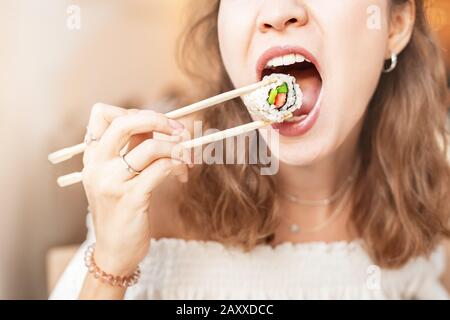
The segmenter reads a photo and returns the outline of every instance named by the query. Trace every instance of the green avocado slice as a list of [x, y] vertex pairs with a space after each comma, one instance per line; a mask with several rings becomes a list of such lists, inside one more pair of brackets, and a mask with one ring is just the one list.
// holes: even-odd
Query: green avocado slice
[[281, 86], [277, 87], [278, 94], [279, 93], [288, 93], [288, 87], [286, 83], [283, 83]]
[[278, 90], [276, 89], [272, 89], [269, 94], [269, 96], [267, 102], [271, 105], [273, 105], [275, 102], [276, 97], [278, 93]]

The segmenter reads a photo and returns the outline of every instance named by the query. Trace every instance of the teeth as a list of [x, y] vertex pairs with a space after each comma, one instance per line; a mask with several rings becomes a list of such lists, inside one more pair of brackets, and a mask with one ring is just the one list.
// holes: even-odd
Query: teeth
[[290, 118], [284, 121], [289, 122], [301, 122], [308, 118], [308, 115], [303, 115], [301, 116], [297, 116]]
[[297, 63], [301, 63], [305, 61], [306, 60], [307, 60], [304, 56], [297, 54], [295, 56], [295, 62]]
[[273, 65], [276, 67], [282, 66], [284, 65], [284, 61], [283, 57], [279, 57], [275, 58], [271, 61], [273, 61]]
[[301, 63], [305, 61], [312, 63], [302, 55], [298, 54], [289, 54], [284, 56], [274, 58], [268, 61], [266, 65], [266, 68], [273, 68], [283, 66], [287, 66], [292, 65], [296, 63]]
[[289, 54], [291, 55], [287, 55], [283, 57], [283, 64], [284, 66], [288, 66], [296, 63], [296, 58], [295, 54]]

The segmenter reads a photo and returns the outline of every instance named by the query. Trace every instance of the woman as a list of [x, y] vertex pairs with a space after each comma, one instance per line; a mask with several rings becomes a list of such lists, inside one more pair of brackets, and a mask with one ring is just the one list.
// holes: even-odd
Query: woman
[[[449, 233], [448, 225], [450, 209], [448, 184], [450, 173], [446, 155], [447, 138], [445, 114], [446, 91], [444, 70], [437, 46], [427, 28], [422, 0], [284, 0], [262, 1], [193, 1], [192, 10], [202, 13], [194, 18], [183, 43], [183, 62], [199, 93], [192, 90], [195, 100], [258, 81], [266, 74], [277, 71], [290, 73], [295, 76], [305, 96], [301, 110], [293, 120], [260, 132], [260, 139], [267, 140], [270, 132], [279, 129], [279, 148], [271, 151], [280, 162], [279, 172], [273, 176], [262, 176], [259, 170], [262, 165], [191, 165], [190, 160], [173, 152], [177, 142], [153, 139], [153, 132], [182, 137], [186, 130], [191, 131], [192, 118], [177, 122], [151, 111], [128, 110], [99, 104], [94, 107], [89, 123], [89, 146], [84, 159], [84, 185], [90, 206], [88, 238], [67, 269], [51, 298], [158, 299], [189, 298], [207, 299], [224, 298], [300, 299], [307, 298], [448, 298], [439, 278], [444, 270], [444, 256], [439, 244]], [[234, 101], [197, 115], [206, 127], [222, 129], [251, 120], [241, 101]], [[119, 154], [130, 141], [127, 153]], [[84, 266], [84, 255], [90, 272]]]

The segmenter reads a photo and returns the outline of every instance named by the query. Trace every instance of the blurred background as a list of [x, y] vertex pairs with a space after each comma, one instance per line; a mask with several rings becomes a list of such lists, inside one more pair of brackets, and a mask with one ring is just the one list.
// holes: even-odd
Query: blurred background
[[[66, 261], [71, 256], [57, 248], [81, 243], [85, 235], [86, 200], [81, 185], [63, 189], [57, 187], [55, 180], [58, 176], [81, 169], [81, 156], [61, 165], [53, 166], [46, 160], [49, 152], [82, 141], [91, 105], [98, 102], [131, 107], [151, 105], [160, 99], [166, 88], [174, 88], [183, 82], [175, 63], [175, 41], [183, 24], [185, 0], [0, 0], [0, 143], [1, 147], [0, 172], [0, 299], [45, 299], [60, 271], [50, 266], [55, 261]], [[450, 0], [431, 0], [429, 4], [429, 14], [433, 27], [440, 37], [448, 68], [450, 71]]]

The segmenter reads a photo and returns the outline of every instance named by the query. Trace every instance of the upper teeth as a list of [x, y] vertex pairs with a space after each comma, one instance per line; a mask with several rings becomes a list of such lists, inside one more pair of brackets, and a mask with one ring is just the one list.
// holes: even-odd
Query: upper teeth
[[309, 62], [310, 63], [311, 61], [307, 59], [302, 55], [298, 54], [287, 54], [289, 55], [279, 56], [281, 57], [276, 57], [268, 61], [265, 67], [265, 68], [270, 67], [288, 66], [297, 63], [301, 63], [305, 61]]

